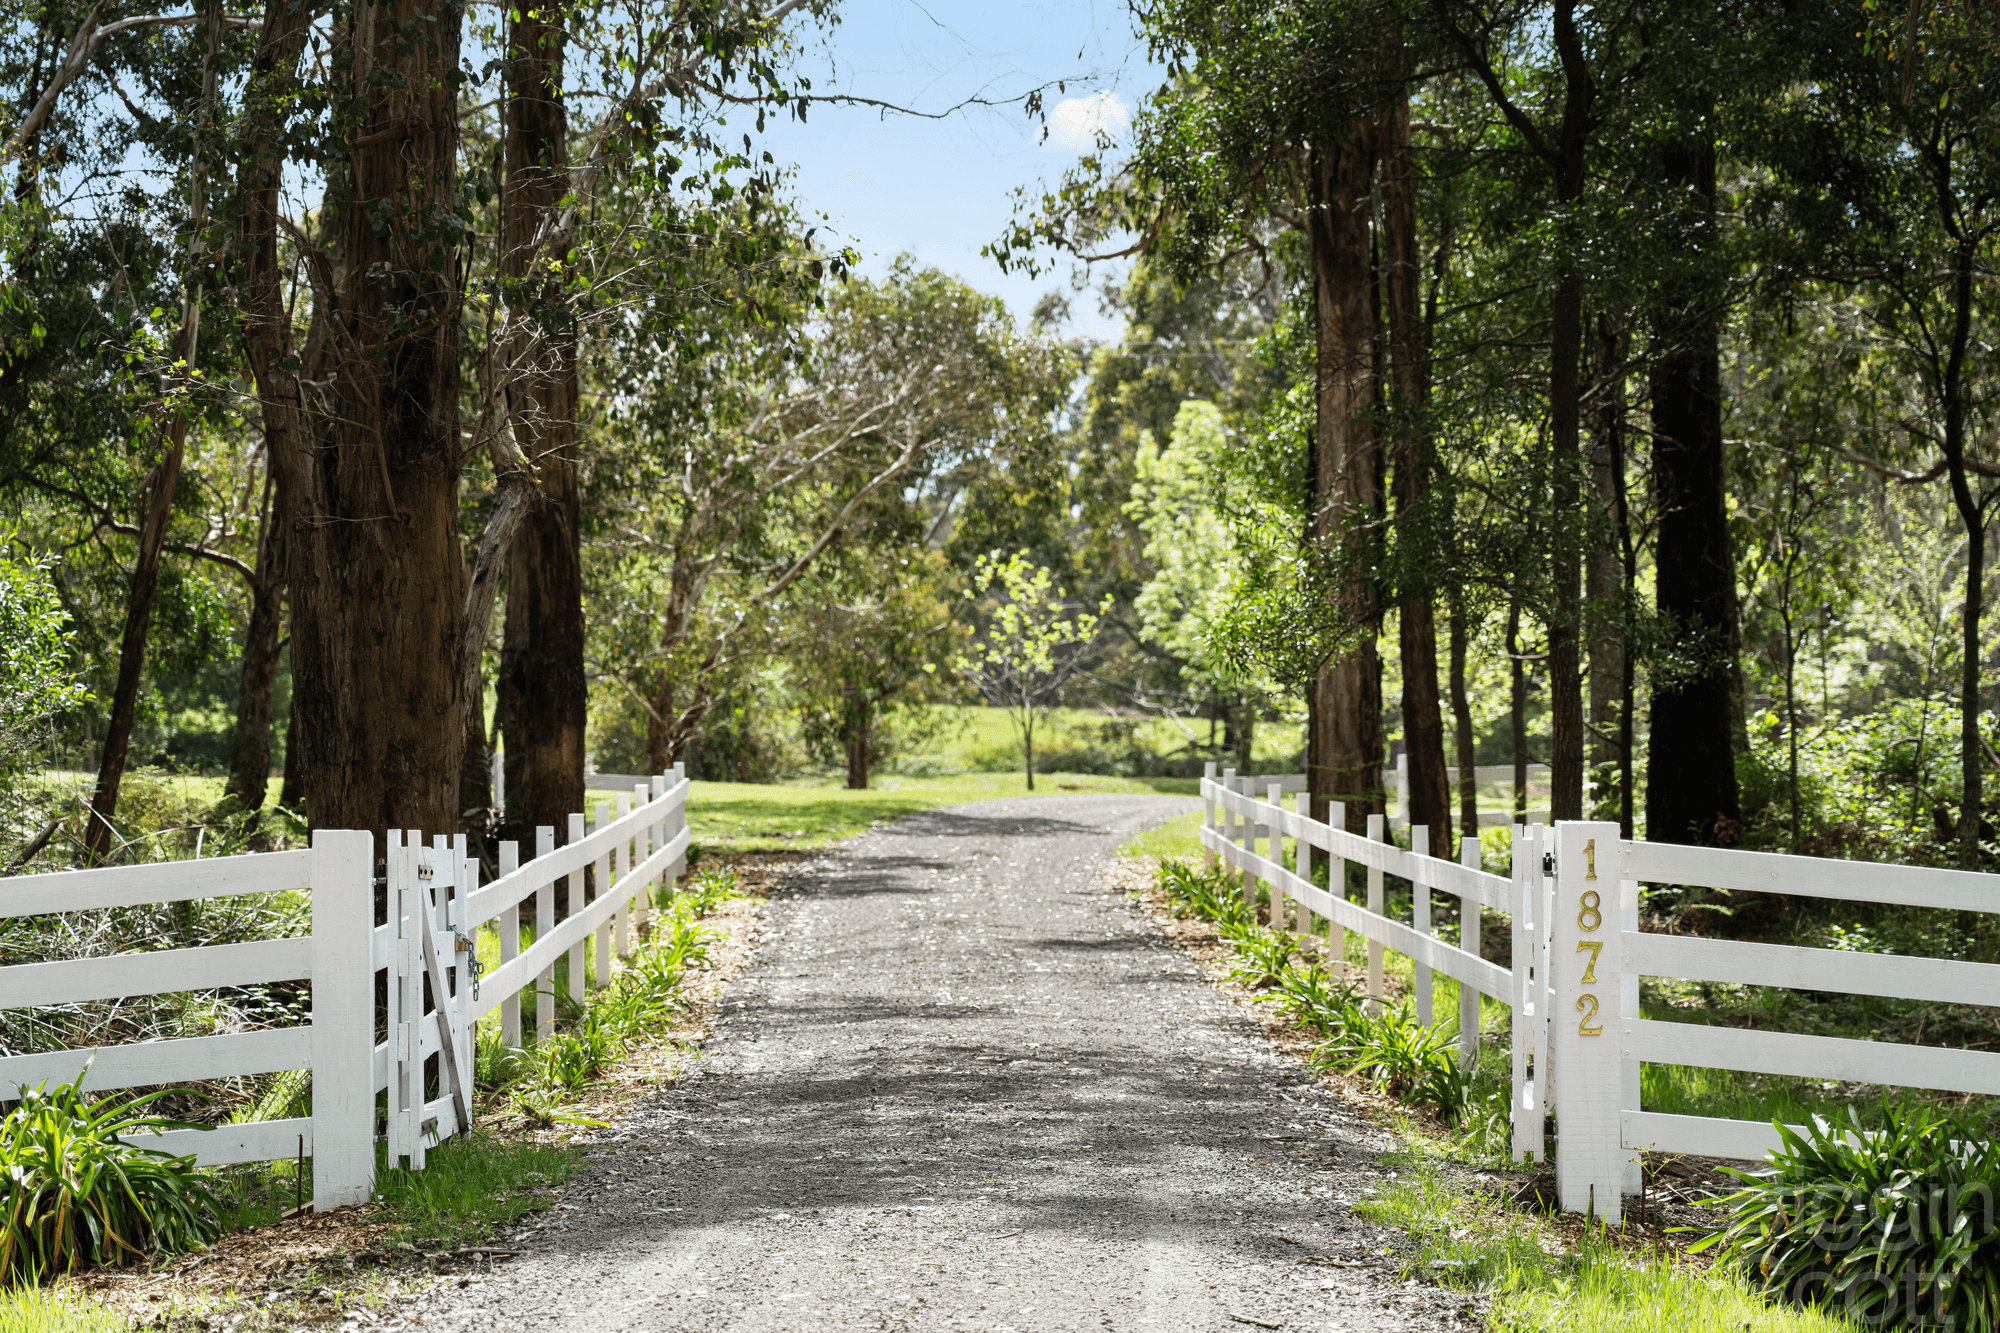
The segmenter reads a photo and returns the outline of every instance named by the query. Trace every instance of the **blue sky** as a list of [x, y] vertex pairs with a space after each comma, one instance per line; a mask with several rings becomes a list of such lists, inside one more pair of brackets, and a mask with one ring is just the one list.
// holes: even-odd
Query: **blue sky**
[[[943, 120], [925, 120], [870, 108], [815, 105], [806, 125], [771, 123], [763, 146], [795, 167], [799, 200], [864, 253], [863, 273], [879, 273], [902, 250], [1001, 297], [1024, 318], [1042, 293], [1067, 283], [1067, 266], [1037, 279], [1004, 274], [978, 250], [1000, 233], [1011, 213], [1013, 188], [1056, 178], [1090, 143], [1090, 128], [1102, 122], [1115, 130], [1160, 76], [1147, 62], [1123, 0], [995, 5], [907, 0], [861, 0], [843, 8], [840, 24], [799, 63], [818, 91], [866, 96], [936, 112], [976, 95], [1001, 101], [1062, 79], [1068, 88], [1045, 95], [1051, 131], [1047, 142], [1018, 108], [966, 108]], [[1076, 295], [1067, 332], [1100, 338], [1115, 336], [1119, 326], [1099, 313], [1093, 295]]]

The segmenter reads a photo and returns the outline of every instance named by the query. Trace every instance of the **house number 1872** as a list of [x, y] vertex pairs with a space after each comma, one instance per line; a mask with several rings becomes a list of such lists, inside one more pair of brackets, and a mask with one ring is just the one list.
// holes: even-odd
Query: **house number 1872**
[[[1602, 926], [1601, 898], [1597, 890], [1586, 890], [1580, 895], [1577, 925], [1583, 933], [1596, 933]], [[1599, 1001], [1594, 994], [1586, 992], [1578, 996], [1576, 1007], [1582, 1016], [1577, 1029], [1581, 1037], [1602, 1035], [1602, 1023], [1592, 1023], [1599, 1013]], [[1577, 952], [1590, 954], [1581, 981], [1587, 985], [1596, 983], [1595, 967], [1604, 947], [1603, 940], [1585, 940], [1577, 943]], [[1595, 880], [1595, 846], [1593, 838], [1585, 843], [1586, 880]]]

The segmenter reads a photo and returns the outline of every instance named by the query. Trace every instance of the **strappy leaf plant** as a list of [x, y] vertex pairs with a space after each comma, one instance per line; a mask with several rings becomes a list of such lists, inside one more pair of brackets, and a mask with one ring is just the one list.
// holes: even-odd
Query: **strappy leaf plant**
[[157, 1253], [202, 1248], [220, 1233], [219, 1211], [211, 1186], [189, 1155], [180, 1157], [127, 1142], [125, 1136], [181, 1126], [179, 1122], [142, 1113], [162, 1092], [128, 1100], [104, 1099], [92, 1103], [82, 1091], [83, 1073], [70, 1083], [21, 1089], [19, 1103], [0, 1122], [0, 1207], [4, 1207], [4, 1229], [0, 1229], [0, 1285], [33, 1282], [88, 1266], [121, 1265]]
[[1858, 1113], [1850, 1106], [1844, 1123], [1813, 1122], [1803, 1133], [1779, 1123], [1782, 1146], [1762, 1172], [1736, 1172], [1745, 1187], [1722, 1201], [1733, 1210], [1730, 1222], [1692, 1248], [1715, 1248], [1769, 1294], [1800, 1305], [1825, 1306], [1872, 1328], [1948, 1327], [1963, 1333], [1986, 1333], [2000, 1327], [2000, 1229], [1996, 1229], [1996, 1193], [2000, 1191], [2000, 1149], [1984, 1126], [1928, 1108], [1884, 1103], [1879, 1131], [1864, 1131]]

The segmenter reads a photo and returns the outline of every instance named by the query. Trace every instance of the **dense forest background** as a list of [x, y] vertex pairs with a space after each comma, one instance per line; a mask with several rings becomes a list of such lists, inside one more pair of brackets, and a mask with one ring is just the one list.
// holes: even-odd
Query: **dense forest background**
[[[1649, 4], [1162, 1], [1132, 13], [1166, 76], [1123, 138], [1021, 195], [992, 259], [1051, 278], [1035, 319], [912, 259], [864, 279], [759, 138], [828, 99], [799, 73], [801, 51], [840, 38], [833, 4], [694, 1], [508, 9], [310, 0], [155, 15], [125, 4], [46, 0], [0, 29], [6, 200], [0, 211], [0, 486], [7, 520], [0, 602], [8, 866], [147, 855], [131, 774], [189, 768], [226, 779], [202, 821], [225, 847], [328, 827], [464, 829], [484, 844], [581, 809], [585, 770], [844, 783], [1026, 758], [947, 744], [971, 705], [1012, 709], [1044, 768], [1188, 776], [1212, 759], [1245, 771], [1298, 771], [1357, 828], [1402, 754], [1414, 822], [1466, 829], [1481, 796], [1448, 766], [1545, 763], [1554, 817], [1608, 817], [1649, 838], [1993, 868], [1990, 559], [1995, 450], [2000, 7], [1963, 1]], [[1127, 331], [1106, 345], [1060, 335], [1070, 302], [1104, 302]]]

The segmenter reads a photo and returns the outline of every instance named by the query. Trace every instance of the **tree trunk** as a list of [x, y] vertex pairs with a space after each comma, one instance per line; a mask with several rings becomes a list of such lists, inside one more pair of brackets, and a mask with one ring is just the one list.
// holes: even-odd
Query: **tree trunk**
[[[140, 528], [120, 650], [119, 668], [85, 838], [87, 852], [94, 861], [107, 857], [113, 835], [110, 820], [115, 816], [143, 674], [147, 636], [172, 509], [184, 458], [189, 408], [177, 405], [166, 425], [166, 447], [146, 478], [147, 508]], [[197, 274], [208, 222], [204, 163], [198, 147], [190, 168], [189, 239], [182, 278], [183, 317], [173, 346], [172, 364], [192, 369], [198, 348], [202, 288]], [[199, 118], [204, 127], [214, 112], [217, 93], [217, 57], [222, 37], [220, 0], [210, 0], [205, 26], [207, 36]], [[23, 187], [32, 179], [24, 163]]]
[[1024, 762], [1027, 790], [1034, 791], [1033, 715], [1031, 706], [1025, 716], [1023, 730]]
[[[1653, 673], [1647, 781], [1647, 837], [1653, 841], [1710, 845], [1733, 842], [1741, 820], [1732, 723], [1738, 704], [1736, 589], [1726, 502], [1726, 464], [1719, 385], [1719, 322], [1705, 306], [1702, 284], [1689, 283], [1655, 310], [1650, 377], [1653, 433], [1653, 483], [1658, 517], [1655, 542], [1656, 606], [1672, 642], [1667, 659], [1674, 667]], [[1716, 165], [1712, 143], [1669, 150], [1663, 157], [1667, 184], [1691, 192], [1702, 212], [1697, 232], [1711, 232]]]
[[1594, 504], [1586, 578], [1586, 619], [1589, 656], [1590, 758], [1593, 767], [1621, 762], [1620, 741], [1624, 731], [1621, 713], [1625, 683], [1624, 568], [1620, 541], [1623, 480], [1623, 438], [1626, 394], [1624, 365], [1629, 341], [1618, 322], [1606, 315], [1597, 319], [1594, 349], [1595, 370], [1589, 404], [1591, 427], [1591, 488]]
[[[1551, 809], [1553, 820], [1581, 819], [1584, 752], [1583, 690], [1579, 646], [1582, 624], [1578, 531], [1580, 476], [1580, 360], [1582, 351], [1584, 285], [1577, 257], [1565, 254], [1551, 306], [1550, 421], [1552, 461], [1551, 607], [1546, 626], [1551, 719]], [[1586, 185], [1586, 151], [1594, 117], [1595, 86], [1576, 25], [1574, 0], [1557, 0], [1551, 28], [1564, 76], [1564, 113], [1557, 137], [1554, 166], [1557, 201], [1565, 211], [1581, 203]]]
[[1475, 740], [1466, 676], [1469, 630], [1465, 623], [1462, 603], [1454, 598], [1450, 608], [1450, 693], [1453, 713], [1459, 778], [1460, 822], [1464, 836], [1477, 836], [1479, 827]]
[[1450, 798], [1438, 673], [1436, 624], [1432, 598], [1433, 541], [1429, 511], [1433, 463], [1426, 413], [1429, 382], [1429, 362], [1417, 228], [1417, 177], [1410, 135], [1409, 106], [1405, 99], [1388, 107], [1383, 118], [1382, 204], [1395, 458], [1395, 498], [1400, 549], [1398, 619], [1409, 808], [1404, 813], [1410, 824], [1429, 827], [1433, 848], [1451, 848]]
[[297, 812], [303, 809], [303, 785], [296, 742], [296, 688], [288, 706], [286, 733], [286, 752], [282, 772], [279, 806], [289, 811]]
[[[113, 833], [110, 821], [115, 817], [143, 673], [146, 643], [172, 505], [184, 454], [186, 414], [177, 410], [169, 424], [165, 451], [147, 477], [148, 505], [138, 539], [138, 551], [130, 587], [117, 676], [85, 838], [87, 850], [92, 861], [108, 857]], [[199, 313], [191, 313], [183, 326], [182, 346], [191, 344], [192, 326]], [[188, 310], [198, 312], [198, 299], [189, 299]]]
[[255, 573], [250, 585], [252, 601], [242, 653], [239, 696], [231, 770], [223, 795], [240, 809], [253, 813], [261, 809], [267, 796], [272, 744], [274, 680], [282, 647], [282, 615], [285, 580], [285, 525], [269, 505], [269, 482]]
[[1983, 748], [1979, 728], [1980, 625], [1983, 611], [1985, 526], [1983, 506], [1971, 491], [1965, 460], [1965, 416], [1964, 365], [1969, 343], [1976, 248], [1967, 238], [1959, 237], [1953, 268], [1954, 324], [1942, 385], [1945, 409], [1943, 445], [1954, 502], [1968, 538], [1965, 592], [1962, 612], [1960, 728], [1962, 776], [1961, 805], [1957, 833], [1959, 865], [1973, 871], [1979, 866], [1979, 838], [1983, 799]]
[[566, 108], [563, 96], [565, 19], [561, 6], [510, 9], [506, 158], [500, 265], [507, 303], [541, 330], [524, 365], [509, 368], [519, 406], [511, 413], [518, 448], [540, 476], [512, 543], [508, 572], [508, 633], [526, 646], [507, 655], [511, 701], [505, 735], [510, 823], [565, 825], [568, 815], [583, 808], [587, 692], [581, 574], [581, 510], [577, 468], [577, 367], [560, 275], [549, 276], [545, 263], [559, 262], [568, 247], [550, 240], [560, 204], [569, 191]]
[[1517, 824], [1525, 819], [1528, 806], [1528, 761], [1526, 718], [1527, 681], [1526, 668], [1519, 644], [1520, 607], [1518, 602], [1510, 602], [1505, 633], [1505, 644], [1510, 666], [1510, 719], [1513, 774], [1514, 813]]
[[[1310, 205], [1307, 227], [1314, 279], [1316, 373], [1313, 455], [1314, 513], [1307, 538], [1318, 546], [1353, 551], [1370, 538], [1381, 507], [1381, 451], [1376, 429], [1375, 322], [1370, 232], [1377, 127], [1372, 121], [1355, 121], [1346, 141], [1310, 155], [1307, 165]], [[1308, 751], [1308, 779], [1313, 810], [1324, 818], [1327, 801], [1344, 801], [1346, 828], [1365, 832], [1366, 816], [1382, 809], [1380, 770], [1383, 749], [1379, 671], [1375, 640], [1380, 614], [1380, 591], [1364, 577], [1356, 577], [1339, 593], [1345, 620], [1353, 627], [1353, 645], [1335, 654], [1317, 676]]]
[[[244, 681], [230, 794], [250, 809], [262, 806], [268, 774], [271, 719], [270, 689], [281, 641], [279, 634], [295, 517], [288, 490], [298, 484], [287, 475], [290, 462], [311, 446], [303, 413], [301, 379], [318, 380], [320, 338], [309, 338], [303, 366], [295, 360], [293, 330], [281, 279], [279, 228], [279, 194], [283, 169], [282, 126], [295, 89], [298, 64], [317, 6], [284, 0], [267, 0], [263, 25], [245, 89], [243, 110], [244, 144], [236, 186], [238, 214], [234, 259], [239, 338], [258, 390], [267, 472], [276, 500], [264, 521], [243, 668]], [[296, 681], [286, 723], [285, 755], [279, 805], [294, 812], [302, 806], [302, 778], [296, 727]], [[261, 692], [264, 715], [262, 728], [244, 718], [252, 698], [253, 646], [266, 640], [258, 617], [265, 604], [264, 579], [269, 569], [269, 642], [272, 654]]]
[[869, 766], [869, 746], [871, 738], [871, 702], [865, 695], [857, 693], [851, 701], [849, 711], [851, 731], [847, 747], [847, 788], [864, 791], [868, 786]]
[[351, 10], [345, 35], [351, 57], [346, 94], [355, 108], [345, 167], [326, 192], [337, 259], [330, 265], [334, 304], [319, 317], [330, 322], [331, 408], [311, 446], [288, 450], [280, 480], [293, 526], [293, 651], [298, 737], [309, 821], [321, 828], [456, 830], [463, 742], [461, 653], [465, 566], [458, 534], [460, 229], [456, 180], [458, 79], [462, 12], [455, 0], [428, 6], [395, 0]]

